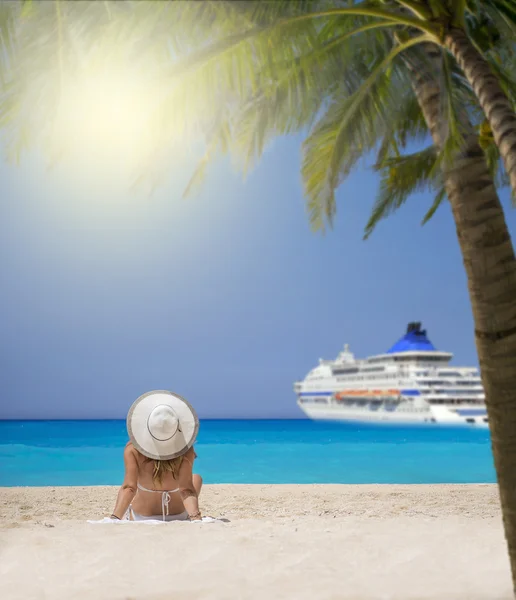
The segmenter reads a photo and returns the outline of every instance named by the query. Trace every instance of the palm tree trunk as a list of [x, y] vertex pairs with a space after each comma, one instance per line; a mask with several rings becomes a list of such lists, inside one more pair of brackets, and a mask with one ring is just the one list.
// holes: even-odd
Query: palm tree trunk
[[516, 114], [509, 100], [487, 62], [470, 41], [467, 35], [461, 28], [451, 28], [446, 34], [444, 42], [447, 49], [452, 53], [473, 89], [488, 120], [505, 165], [506, 170], [509, 176], [514, 197], [516, 197]]
[[[465, 113], [463, 125], [467, 127], [464, 146], [450, 164], [443, 167], [446, 191], [451, 205], [466, 272], [475, 326], [476, 342], [491, 432], [492, 447], [499, 488], [504, 525], [510, 558], [514, 589], [516, 595], [516, 259], [501, 204], [476, 134]], [[425, 71], [412, 69], [413, 86], [436, 147], [442, 147], [446, 137], [446, 124], [441, 117], [441, 91], [436, 77], [428, 73], [428, 65]], [[439, 50], [430, 46], [425, 49], [433, 65], [441, 68]]]

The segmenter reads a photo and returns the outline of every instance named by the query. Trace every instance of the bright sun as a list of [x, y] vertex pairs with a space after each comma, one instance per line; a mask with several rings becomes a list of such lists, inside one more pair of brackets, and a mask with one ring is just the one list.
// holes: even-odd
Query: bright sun
[[61, 98], [53, 126], [52, 144], [55, 150], [66, 162], [70, 160], [83, 165], [87, 163], [104, 171], [111, 168], [130, 170], [136, 169], [146, 161], [156, 142], [156, 131], [152, 123], [163, 92], [160, 86], [152, 83], [140, 73], [126, 68], [103, 68], [100, 72], [92, 70], [68, 77], [63, 83]]

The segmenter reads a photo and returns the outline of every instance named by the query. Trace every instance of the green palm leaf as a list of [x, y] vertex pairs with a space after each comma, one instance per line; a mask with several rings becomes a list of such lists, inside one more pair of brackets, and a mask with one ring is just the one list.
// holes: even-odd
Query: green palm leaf
[[402, 206], [412, 194], [425, 191], [438, 191], [437, 196], [429, 212], [425, 217], [424, 223], [432, 216], [444, 197], [442, 177], [440, 166], [443, 159], [443, 155], [438, 154], [433, 145], [418, 152], [407, 155], [387, 159], [380, 165], [376, 165], [381, 177], [380, 190], [365, 230], [364, 238], [367, 239], [372, 233], [380, 220], [387, 218]]

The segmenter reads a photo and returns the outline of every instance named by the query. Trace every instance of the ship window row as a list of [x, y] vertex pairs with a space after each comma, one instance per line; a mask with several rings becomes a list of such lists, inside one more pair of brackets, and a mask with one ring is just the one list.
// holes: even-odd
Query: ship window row
[[449, 357], [445, 356], [416, 356], [412, 355], [410, 356], [395, 356], [389, 357], [369, 358], [368, 361], [370, 363], [388, 363], [393, 361], [398, 362], [428, 363], [430, 362], [441, 363], [449, 363]]
[[417, 380], [417, 384], [423, 386], [449, 386], [451, 385], [463, 388], [468, 387], [468, 388], [477, 387], [481, 387], [480, 381], [460, 382], [456, 381], [434, 380]]
[[395, 362], [436, 362], [448, 362], [449, 358], [448, 357], [430, 356], [395, 356], [394, 359]]
[[458, 390], [454, 389], [434, 390], [424, 390], [426, 394], [429, 392], [432, 394], [452, 394], [457, 395], [468, 396], [472, 394], [479, 394], [484, 392], [481, 388], [476, 390]]
[[314, 398], [302, 398], [300, 399], [300, 403], [310, 403], [323, 404], [327, 404], [327, 399], [325, 398], [316, 397]]
[[[466, 374], [468, 373], [461, 373], [457, 371], [439, 371], [436, 373], [438, 377], [458, 377], [456, 378], [471, 377], [476, 378], [476, 373]], [[424, 370], [422, 371], [415, 371], [413, 375], [420, 377], [426, 377], [432, 375], [431, 371]]]
[[444, 399], [438, 398], [440, 399], [426, 399], [431, 404], [458, 404], [456, 405], [466, 404], [467, 405], [476, 404], [484, 406], [485, 405], [484, 400], [478, 399], [471, 399], [449, 398]]
[[359, 369], [357, 368], [353, 368], [351, 369], [335, 369], [333, 370], [333, 374], [341, 374], [339, 375], [346, 374], [354, 374], [359, 372]]
[[[366, 380], [405, 379], [414, 376], [421, 376], [421, 373], [408, 373], [404, 372], [392, 373], [384, 373], [376, 375], [372, 374], [362, 375], [363, 370], [354, 372], [347, 371], [343, 371], [335, 369], [332, 374], [340, 381], [345, 380]], [[416, 381], [419, 385], [436, 386], [449, 386], [451, 382], [454, 386], [477, 386], [482, 384], [480, 378], [472, 378], [468, 380], [460, 380], [452, 381], [444, 379], [424, 379]], [[322, 377], [310, 377], [310, 379], [326, 379], [323, 375]], [[356, 374], [360, 371], [360, 375]]]
[[[384, 374], [380, 375], [369, 375], [365, 376], [357, 375], [353, 375], [352, 377], [344, 376], [337, 377], [337, 381], [348, 381], [353, 380], [351, 381], [364, 380], [378, 380], [393, 379], [397, 380], [407, 377], [403, 374]], [[336, 371], [334, 371], [334, 375], [338, 375]], [[447, 384], [450, 382], [446, 382]]]

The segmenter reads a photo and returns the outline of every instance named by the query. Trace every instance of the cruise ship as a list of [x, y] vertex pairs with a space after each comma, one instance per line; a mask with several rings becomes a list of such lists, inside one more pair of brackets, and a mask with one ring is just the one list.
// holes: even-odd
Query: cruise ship
[[372, 356], [365, 359], [356, 359], [347, 344], [334, 361], [320, 359], [318, 366], [309, 372], [305, 379], [294, 384], [298, 406], [310, 419], [403, 424], [426, 424], [459, 425], [488, 427], [484, 392], [477, 368], [449, 366], [453, 354], [436, 350], [421, 327], [421, 322], [408, 324], [406, 334], [385, 353]]

